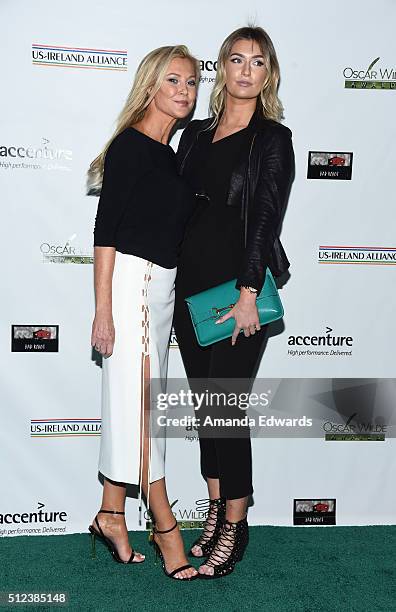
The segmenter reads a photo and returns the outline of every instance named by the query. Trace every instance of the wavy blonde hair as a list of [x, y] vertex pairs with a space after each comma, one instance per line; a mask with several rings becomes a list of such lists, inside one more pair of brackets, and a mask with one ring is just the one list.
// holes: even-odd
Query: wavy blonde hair
[[157, 93], [161, 86], [171, 61], [175, 58], [189, 59], [194, 67], [198, 85], [200, 71], [198, 60], [193, 56], [185, 45], [177, 45], [173, 46], [165, 46], [155, 49], [146, 55], [138, 66], [133, 84], [126, 101], [117, 119], [115, 131], [104, 147], [101, 153], [91, 162], [88, 172], [88, 194], [99, 194], [101, 187], [106, 153], [111, 143], [117, 135], [125, 129], [142, 120], [149, 105]]
[[283, 118], [283, 107], [277, 93], [280, 79], [280, 69], [274, 46], [268, 34], [260, 27], [250, 26], [240, 28], [232, 32], [223, 42], [220, 49], [217, 64], [217, 71], [215, 83], [210, 98], [210, 112], [213, 116], [212, 128], [217, 124], [226, 107], [226, 83], [225, 64], [231, 53], [234, 43], [241, 39], [253, 41], [257, 42], [262, 52], [267, 73], [263, 86], [257, 101], [257, 105], [259, 112], [261, 111], [264, 117], [278, 121]]

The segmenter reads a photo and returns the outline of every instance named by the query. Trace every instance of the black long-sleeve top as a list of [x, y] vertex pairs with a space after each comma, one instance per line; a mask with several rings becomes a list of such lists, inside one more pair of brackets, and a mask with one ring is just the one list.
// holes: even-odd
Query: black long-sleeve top
[[215, 127], [202, 133], [188, 156], [184, 169], [183, 176], [193, 190], [200, 195], [195, 212], [188, 225], [180, 256], [177, 281], [178, 291], [185, 297], [189, 296], [237, 277], [244, 257], [244, 225], [238, 207], [226, 205], [231, 175], [239, 157], [243, 155], [248, 155], [251, 137], [251, 130], [246, 128], [223, 138], [213, 143]]
[[[236, 283], [237, 288], [244, 285], [251, 286], [261, 291], [264, 282], [267, 265], [274, 276], [280, 276], [289, 268], [290, 264], [279, 237], [281, 223], [294, 174], [294, 156], [290, 129], [275, 121], [265, 118], [258, 107], [251, 119], [248, 126], [251, 138], [249, 151], [242, 147], [241, 155], [232, 171], [226, 202], [226, 206], [239, 208], [247, 229], [246, 243]], [[180, 141], [178, 151], [179, 174], [184, 175], [189, 159], [198, 143], [211, 125], [213, 118], [194, 120], [185, 128]]]
[[186, 224], [196, 204], [183, 179], [177, 174], [175, 153], [171, 147], [159, 142], [131, 127], [125, 129], [113, 139], [106, 153], [102, 186], [94, 228], [94, 246], [111, 246], [123, 253], [135, 255], [153, 262], [165, 268], [173, 268], [177, 266], [177, 260]]

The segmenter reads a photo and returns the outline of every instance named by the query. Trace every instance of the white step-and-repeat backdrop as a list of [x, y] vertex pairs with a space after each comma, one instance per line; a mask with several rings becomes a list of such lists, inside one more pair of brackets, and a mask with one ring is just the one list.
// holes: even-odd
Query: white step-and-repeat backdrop
[[[164, 2], [153, 0], [148, 6], [125, 0], [57, 3], [17, 1], [1, 2], [2, 93], [0, 99], [0, 175], [2, 200], [1, 397], [0, 459], [3, 493], [0, 506], [0, 536], [84, 532], [100, 503], [102, 487], [97, 472], [100, 431], [101, 364], [89, 345], [93, 312], [93, 227], [98, 198], [86, 194], [86, 169], [112, 132], [140, 59], [150, 50], [161, 45], [185, 43], [203, 63], [196, 117], [205, 117], [215, 73], [218, 47], [228, 33], [252, 20], [266, 29], [274, 41], [281, 67], [280, 95], [285, 108], [285, 123], [292, 129], [296, 158], [296, 174], [281, 238], [291, 262], [290, 276], [280, 290], [285, 309], [284, 323], [273, 326], [258, 374], [271, 400], [271, 414], [311, 417], [318, 431], [290, 437], [271, 435], [253, 439], [255, 492], [249, 516], [251, 524], [359, 525], [396, 523], [396, 445], [392, 433], [396, 387], [394, 349], [396, 333], [396, 243], [394, 198], [396, 63], [393, 32], [396, 5], [388, 0], [375, 3], [337, 0], [325, 6], [312, 0], [272, 2]], [[206, 491], [200, 475], [196, 431], [186, 428], [184, 437], [168, 440], [168, 490], [175, 514], [185, 527], [198, 525], [204, 516]], [[172, 336], [169, 367], [170, 378], [185, 377], [180, 355]], [[131, 489], [126, 508], [129, 528], [138, 528], [135, 491]], [[177, 147], [178, 133], [171, 145]]]

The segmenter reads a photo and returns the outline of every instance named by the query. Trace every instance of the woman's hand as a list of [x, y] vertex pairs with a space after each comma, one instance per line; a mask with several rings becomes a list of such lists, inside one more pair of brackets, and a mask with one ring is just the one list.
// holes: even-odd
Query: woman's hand
[[115, 337], [115, 332], [113, 320], [111, 313], [96, 313], [92, 326], [91, 345], [101, 354], [105, 357], [109, 357], [113, 352]]
[[251, 293], [248, 289], [241, 287], [239, 300], [231, 310], [225, 315], [219, 318], [216, 322], [216, 324], [220, 324], [232, 317], [235, 319], [236, 324], [231, 339], [232, 345], [234, 345], [241, 330], [243, 330], [245, 337], [248, 337], [261, 329], [259, 319], [256, 303], [256, 294]]

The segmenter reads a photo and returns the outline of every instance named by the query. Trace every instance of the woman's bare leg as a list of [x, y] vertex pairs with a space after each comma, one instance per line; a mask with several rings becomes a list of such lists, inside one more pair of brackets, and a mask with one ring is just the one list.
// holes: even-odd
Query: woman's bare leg
[[[149, 500], [150, 510], [154, 516], [156, 526], [159, 531], [170, 529], [175, 524], [175, 518], [170, 506], [166, 489], [165, 478], [162, 478], [150, 483]], [[164, 557], [167, 572], [171, 572], [178, 567], [185, 565], [189, 563], [185, 554], [183, 541], [178, 525], [173, 531], [163, 534], [155, 534], [154, 538], [159, 546]], [[143, 469], [142, 488], [147, 500], [148, 494], [148, 437], [150, 418], [150, 359], [146, 358], [144, 366], [145, 394], [145, 405], [143, 459]], [[175, 577], [181, 579], [189, 578], [197, 574], [197, 570], [192, 567], [177, 573]]]
[[226, 500], [226, 519], [231, 522], [237, 522], [245, 518], [247, 510], [248, 497], [238, 499]]
[[[169, 529], [175, 524], [175, 518], [170, 506], [166, 489], [165, 477], [155, 481], [150, 484], [150, 493], [149, 497], [150, 509], [154, 516], [156, 526], [160, 531]], [[189, 563], [185, 554], [183, 540], [179, 529], [177, 526], [173, 531], [163, 534], [155, 534], [155, 540], [159, 546], [164, 557], [167, 571], [170, 572], [179, 567]], [[193, 568], [189, 568], [177, 573], [175, 576], [180, 579], [189, 578], [198, 572]], [[147, 482], [143, 478], [142, 487], [147, 499]], [[143, 467], [145, 475], [147, 472]]]
[[[116, 547], [120, 558], [124, 561], [128, 561], [132, 553], [132, 549], [129, 543], [127, 527], [124, 515], [102, 514], [98, 514], [97, 519], [106, 537], [109, 537]], [[126, 484], [115, 482], [109, 479], [105, 478], [104, 482], [101, 509], [108, 510], [125, 511]], [[140, 562], [144, 561], [145, 556], [135, 550], [134, 562]], [[91, 523], [95, 529], [98, 530], [95, 520]]]

